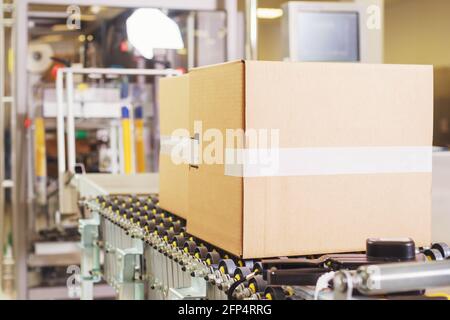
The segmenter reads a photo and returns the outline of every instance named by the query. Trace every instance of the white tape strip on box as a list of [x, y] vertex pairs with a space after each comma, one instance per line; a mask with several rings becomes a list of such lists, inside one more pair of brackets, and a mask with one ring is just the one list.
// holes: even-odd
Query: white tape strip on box
[[269, 149], [225, 149], [225, 175], [239, 177], [306, 176], [339, 175], [396, 173], [428, 173], [432, 171], [432, 147], [340, 147], [336, 148], [291, 148]]

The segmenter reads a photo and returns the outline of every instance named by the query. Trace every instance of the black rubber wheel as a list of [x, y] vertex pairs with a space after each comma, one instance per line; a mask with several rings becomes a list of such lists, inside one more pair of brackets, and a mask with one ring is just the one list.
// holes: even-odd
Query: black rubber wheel
[[264, 298], [267, 300], [286, 300], [286, 296], [282, 287], [270, 286], [266, 288], [264, 292]]
[[219, 262], [221, 258], [219, 253], [215, 251], [211, 251], [210, 253], [209, 251], [206, 257], [207, 264], [212, 265], [217, 265]]
[[195, 250], [195, 255], [202, 260], [204, 260], [206, 259], [208, 254], [208, 250], [207, 247], [203, 246], [198, 246]]
[[261, 274], [261, 275], [263, 274], [263, 270], [262, 263], [260, 262], [255, 262], [253, 268], [252, 267], [252, 272], [257, 272], [257, 274]]
[[450, 258], [450, 247], [445, 243], [434, 243], [431, 248], [431, 249], [435, 249], [439, 251], [445, 260]]
[[218, 268], [222, 273], [227, 274], [231, 276], [235, 274], [234, 273], [236, 269], [236, 265], [234, 261], [230, 259], [224, 259], [220, 260]]
[[178, 221], [174, 221], [172, 224], [172, 227], [175, 233], [179, 233], [181, 232], [182, 224], [181, 226], [181, 221], [177, 220]]
[[173, 239], [174, 243], [175, 241], [178, 248], [183, 248], [185, 243], [185, 240], [184, 236], [180, 235], [176, 235]]
[[240, 267], [236, 268], [233, 275], [236, 280], [240, 280], [243, 279], [248, 276], [252, 272], [250, 268], [246, 267]]
[[187, 248], [188, 253], [192, 254], [196, 254], [195, 253], [197, 246], [195, 242], [190, 240], [188, 241], [186, 241], [184, 245], [184, 248]]
[[267, 286], [267, 282], [264, 280], [262, 275], [258, 275], [249, 281], [249, 285], [250, 291], [251, 289], [253, 293], [261, 292], [264, 292]]
[[167, 237], [167, 241], [170, 243], [172, 242], [175, 236], [175, 232], [174, 234], [173, 230], [165, 230], [164, 235], [164, 237]]
[[156, 229], [158, 233], [158, 235], [163, 236], [165, 232], [165, 230], [163, 226], [159, 225], [158, 226], [157, 224]]
[[440, 251], [436, 249], [428, 249], [430, 250], [425, 250], [424, 253], [427, 258], [434, 261], [439, 261], [444, 260], [444, 259]]

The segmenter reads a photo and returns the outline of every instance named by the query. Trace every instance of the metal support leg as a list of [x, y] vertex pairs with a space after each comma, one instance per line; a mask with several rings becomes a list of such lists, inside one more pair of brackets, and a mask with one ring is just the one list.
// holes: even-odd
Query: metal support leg
[[134, 240], [132, 248], [124, 249], [116, 249], [116, 262], [118, 267], [117, 276], [117, 282], [119, 289], [119, 300], [140, 300], [144, 299], [144, 283], [136, 278], [135, 276], [137, 265], [138, 258], [143, 255], [143, 243], [139, 240]]
[[257, 14], [258, 0], [246, 0], [246, 9], [245, 7], [246, 13], [246, 59], [251, 60], [257, 60], [258, 58], [257, 45], [258, 27]]
[[100, 282], [100, 251], [97, 243], [98, 241], [100, 221], [98, 213], [93, 213], [93, 218], [80, 220], [79, 227], [79, 231], [81, 235], [81, 249], [82, 253], [81, 262], [81, 300], [93, 300], [93, 295], [94, 283]]

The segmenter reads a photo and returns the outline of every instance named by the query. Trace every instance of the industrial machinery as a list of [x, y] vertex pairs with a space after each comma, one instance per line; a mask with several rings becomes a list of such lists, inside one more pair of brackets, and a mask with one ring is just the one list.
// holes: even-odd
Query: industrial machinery
[[[0, 121], [1, 133], [0, 146], [7, 156], [0, 166], [0, 180], [3, 192], [0, 196], [0, 207], [4, 207], [7, 214], [0, 213], [0, 225], [11, 225], [4, 232], [0, 229], [0, 272], [13, 295], [19, 299], [67, 298], [65, 283], [67, 267], [79, 263], [79, 254], [70, 250], [70, 260], [61, 242], [70, 243], [70, 249], [78, 239], [76, 232], [76, 212], [71, 212], [71, 190], [59, 194], [56, 141], [56, 95], [55, 81], [57, 70], [65, 67], [96, 68], [176, 69], [185, 71], [192, 67], [242, 58], [243, 47], [239, 43], [238, 9], [237, 0], [199, 0], [173, 1], [145, 0], [118, 0], [113, 2], [90, 0], [73, 1], [69, 0], [2, 0], [1, 5], [0, 51], [6, 59], [0, 63], [0, 80], [6, 76], [0, 102], [5, 112]], [[120, 90], [115, 84], [128, 77], [120, 75], [92, 78], [88, 75], [74, 74], [73, 91], [74, 121], [77, 127], [75, 144], [78, 152], [76, 156], [77, 172], [112, 172], [112, 176], [65, 176], [68, 189], [70, 183], [83, 186], [84, 190], [101, 186], [109, 190], [127, 186], [116, 182], [127, 178], [121, 176], [123, 159], [116, 156], [121, 154], [119, 139], [112, 141], [114, 137], [121, 138], [121, 123], [134, 129], [137, 137], [144, 137], [154, 143], [146, 143], [137, 138], [129, 154], [138, 159], [147, 158], [146, 164], [135, 160], [132, 172], [157, 172], [157, 162], [149, 160], [158, 158], [159, 137], [150, 133], [158, 132], [157, 95], [157, 82], [138, 75], [130, 77], [130, 99], [117, 98]], [[130, 43], [126, 29], [126, 20], [139, 8], [154, 8], [163, 12], [178, 25], [185, 45], [179, 49], [158, 46], [154, 47], [155, 58], [145, 60]], [[49, 270], [58, 269], [58, 283], [48, 284], [45, 280]], [[121, 111], [125, 104], [131, 111], [129, 120]], [[145, 38], [150, 39], [149, 28], [142, 28]], [[132, 85], [140, 87], [142, 95], [136, 95]], [[158, 36], [164, 32], [164, 28], [153, 28]], [[112, 110], [109, 114], [105, 107], [108, 103]], [[59, 198], [65, 197], [61, 210]], [[117, 132], [108, 138], [108, 132]], [[143, 180], [149, 176], [144, 173]]]
[[445, 243], [437, 243], [427, 248], [416, 248], [414, 241], [410, 239], [368, 239], [366, 253], [334, 254], [312, 257], [283, 258], [256, 260], [243, 260], [209, 244], [186, 232], [186, 221], [160, 208], [156, 194], [134, 196], [128, 195], [87, 197], [79, 202], [87, 219], [80, 220], [79, 229], [81, 236], [82, 257], [81, 276], [81, 299], [92, 299], [93, 285], [103, 279], [116, 290], [118, 299], [194, 299], [221, 300], [225, 299], [258, 300], [287, 299], [291, 300], [338, 299], [448, 299], [445, 294], [432, 294], [427, 290], [450, 286], [450, 249]]

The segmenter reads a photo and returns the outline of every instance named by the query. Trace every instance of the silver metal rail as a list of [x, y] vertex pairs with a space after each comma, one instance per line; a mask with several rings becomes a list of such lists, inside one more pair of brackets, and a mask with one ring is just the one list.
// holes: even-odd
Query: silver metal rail
[[245, 21], [246, 23], [246, 39], [245, 43], [246, 49], [246, 54], [245, 58], [249, 60], [258, 60], [258, 45], [257, 41], [258, 33], [258, 23], [257, 14], [258, 0], [246, 0], [246, 13], [245, 11], [246, 17]]
[[336, 274], [334, 278], [335, 297], [338, 299], [351, 299], [353, 291], [355, 289], [361, 294], [365, 296], [378, 296], [391, 294], [418, 291], [428, 289], [447, 287], [450, 286], [450, 260], [442, 261], [430, 261], [419, 263], [417, 262], [362, 266], [356, 271], [341, 271]]

